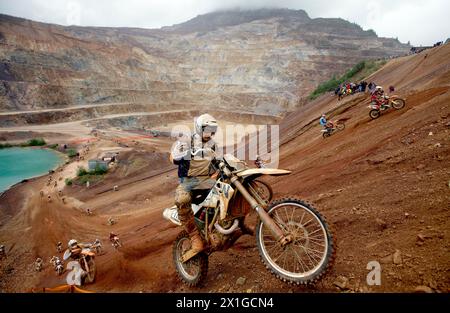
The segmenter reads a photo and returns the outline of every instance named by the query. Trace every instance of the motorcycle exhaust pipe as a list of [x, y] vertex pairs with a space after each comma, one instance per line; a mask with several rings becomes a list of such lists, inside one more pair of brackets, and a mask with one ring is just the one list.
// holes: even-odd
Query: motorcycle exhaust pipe
[[221, 234], [228, 235], [234, 232], [237, 228], [239, 223], [237, 219], [235, 219], [232, 226], [228, 229], [225, 229], [220, 226], [217, 221], [214, 225], [215, 227]]

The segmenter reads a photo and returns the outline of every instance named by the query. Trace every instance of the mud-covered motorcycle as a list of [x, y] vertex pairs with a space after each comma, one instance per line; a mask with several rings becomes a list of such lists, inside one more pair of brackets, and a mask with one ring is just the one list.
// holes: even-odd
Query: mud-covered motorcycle
[[329, 137], [334, 133], [338, 131], [341, 131], [345, 129], [345, 124], [343, 121], [339, 120], [335, 122], [333, 122], [331, 121], [327, 123], [327, 128], [322, 130], [323, 135], [322, 133], [323, 138], [325, 138]]
[[[184, 256], [191, 246], [190, 238], [187, 232], [183, 231], [177, 237], [173, 245], [173, 259], [179, 278], [189, 286], [196, 286], [203, 282], [206, 277], [208, 268], [208, 257], [212, 252], [227, 250], [243, 234], [244, 220], [251, 209], [256, 211], [259, 218], [256, 228], [256, 244], [263, 262], [268, 269], [280, 279], [286, 282], [300, 284], [311, 284], [322, 278], [332, 264], [335, 253], [335, 243], [326, 220], [314, 207], [304, 201], [292, 198], [287, 198], [271, 201], [272, 191], [270, 186], [256, 179], [264, 175], [277, 176], [291, 174], [288, 170], [264, 168], [248, 168], [247, 164], [228, 154], [221, 159], [216, 158], [213, 162], [220, 173], [214, 187], [207, 191], [198, 191], [194, 192], [192, 207], [196, 224], [202, 235], [207, 247], [204, 251], [185, 261]], [[181, 226], [176, 206], [164, 210], [163, 217]]]
[[377, 119], [381, 114], [383, 112], [392, 108], [399, 110], [403, 108], [405, 106], [406, 102], [405, 100], [395, 95], [391, 96], [383, 96], [382, 102], [383, 103], [379, 104], [373, 100], [369, 106], [370, 110], [369, 115], [372, 119]]

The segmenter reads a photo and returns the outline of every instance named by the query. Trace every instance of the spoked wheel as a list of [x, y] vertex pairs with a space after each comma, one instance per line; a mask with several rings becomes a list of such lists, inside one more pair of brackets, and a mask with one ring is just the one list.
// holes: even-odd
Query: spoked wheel
[[331, 132], [330, 132], [326, 131], [328, 132], [323, 132], [323, 136], [322, 134], [323, 138], [331, 137], [329, 136], [331, 136]]
[[336, 123], [336, 128], [341, 131], [342, 130], [346, 129], [345, 128], [345, 123], [342, 121], [340, 121]]
[[398, 110], [403, 108], [405, 105], [405, 100], [398, 98], [394, 100], [392, 100], [392, 106], [396, 109]]
[[380, 115], [380, 111], [375, 109], [374, 109], [369, 112], [369, 116], [373, 119], [377, 119]]
[[264, 182], [259, 180], [254, 180], [249, 183], [248, 189], [254, 198], [265, 208], [267, 207], [272, 199], [273, 195], [273, 191], [271, 187], [271, 186]]
[[286, 235], [291, 235], [291, 242], [283, 247], [272, 235], [271, 231], [260, 220], [257, 226], [256, 231], [257, 246], [262, 259], [267, 268], [279, 278], [290, 283], [303, 284], [311, 284], [322, 278], [333, 263], [335, 250], [333, 238], [325, 219], [312, 206], [296, 199], [283, 199], [272, 202], [268, 209], [269, 214]]
[[183, 264], [180, 260], [183, 254], [191, 248], [191, 243], [189, 235], [186, 231], [182, 231], [178, 236], [173, 245], [173, 259], [176, 269], [178, 276], [184, 283], [190, 287], [194, 287], [200, 285], [205, 279], [207, 275], [208, 267], [208, 257], [206, 253], [202, 252], [193, 257], [189, 260]]

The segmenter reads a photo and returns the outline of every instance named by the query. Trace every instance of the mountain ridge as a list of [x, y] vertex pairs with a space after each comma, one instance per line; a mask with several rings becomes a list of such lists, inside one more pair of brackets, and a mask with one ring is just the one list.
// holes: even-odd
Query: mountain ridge
[[[393, 39], [380, 38], [356, 25], [341, 19], [312, 19], [302, 10], [277, 9], [253, 11], [230, 11], [210, 13], [170, 27], [158, 29], [87, 27], [46, 24], [0, 14], [0, 111], [13, 111], [69, 107], [78, 105], [126, 102], [175, 105], [203, 108], [213, 104], [220, 107], [235, 110], [249, 109], [258, 114], [269, 114], [276, 115], [293, 109], [324, 79], [340, 73], [364, 59], [388, 58], [406, 54], [410, 47]], [[214, 23], [210, 21], [219, 15], [223, 17]], [[235, 14], [235, 18], [225, 18]]]

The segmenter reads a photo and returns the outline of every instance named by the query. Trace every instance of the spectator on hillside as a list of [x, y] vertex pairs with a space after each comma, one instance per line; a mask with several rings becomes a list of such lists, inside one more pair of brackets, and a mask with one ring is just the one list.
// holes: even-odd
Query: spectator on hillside
[[368, 87], [369, 88], [369, 92], [372, 94], [373, 94], [377, 85], [373, 82], [371, 82]]
[[338, 86], [337, 87], [334, 92], [336, 96], [337, 95], [338, 95], [340, 91], [340, 85]]
[[362, 81], [360, 84], [361, 88], [361, 92], [366, 92], [367, 83], [366, 81]]
[[389, 92], [392, 93], [395, 91], [395, 87], [391, 85], [389, 88]]
[[343, 84], [340, 88], [338, 95], [338, 101], [340, 101], [343, 97], [345, 94], [345, 87]]

